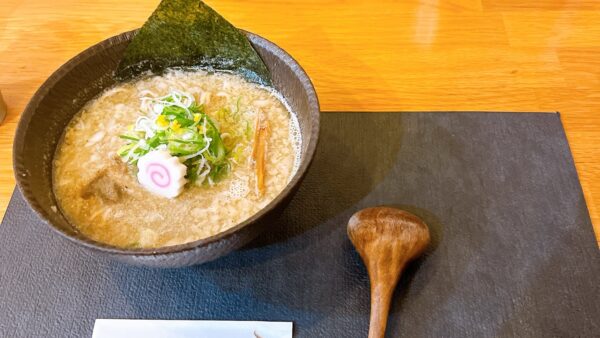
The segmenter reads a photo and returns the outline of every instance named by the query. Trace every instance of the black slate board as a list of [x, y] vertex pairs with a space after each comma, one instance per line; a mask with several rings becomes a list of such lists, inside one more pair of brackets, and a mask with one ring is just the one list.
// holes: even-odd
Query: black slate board
[[363, 265], [346, 236], [346, 221], [357, 209], [381, 204], [402, 206], [426, 219], [433, 233], [433, 245], [424, 258], [411, 265], [400, 283], [392, 308], [388, 332], [389, 337], [514, 337], [600, 336], [600, 256], [573, 162], [558, 114], [466, 113], [323, 113], [322, 136], [313, 167], [279, 224], [245, 248], [206, 265], [182, 269], [162, 270], [134, 267], [94, 257], [52, 234], [25, 205], [20, 194], [16, 191], [0, 228], [0, 337], [90, 337], [95, 318], [208, 319], [294, 321], [296, 337], [367, 337], [369, 302], [368, 279]]

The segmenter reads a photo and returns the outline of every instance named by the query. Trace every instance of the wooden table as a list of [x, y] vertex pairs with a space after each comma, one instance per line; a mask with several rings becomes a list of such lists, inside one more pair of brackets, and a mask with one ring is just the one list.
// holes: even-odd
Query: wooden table
[[[259, 34], [275, 42], [294, 56], [313, 79], [324, 111], [349, 110], [353, 111], [440, 110], [551, 111], [560, 111], [597, 235], [600, 240], [600, 90], [600, 2], [591, 0], [576, 1], [562, 0], [529, 1], [513, 0], [406, 0], [402, 1], [332, 0], [328, 1], [306, 0], [259, 0], [255, 1], [209, 0], [210, 5], [239, 27]], [[36, 89], [55, 69], [85, 48], [108, 37], [141, 26], [159, 0], [1, 0], [0, 5], [0, 89], [9, 107], [7, 120], [0, 126], [0, 217], [4, 213], [14, 186], [11, 156], [12, 139], [19, 115]]]

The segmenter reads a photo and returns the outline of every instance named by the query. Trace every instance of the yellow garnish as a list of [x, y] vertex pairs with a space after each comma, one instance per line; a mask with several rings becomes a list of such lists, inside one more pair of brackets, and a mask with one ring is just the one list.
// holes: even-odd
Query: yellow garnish
[[201, 115], [197, 113], [195, 113], [194, 115], [193, 113], [193, 119], [195, 123], [196, 121], [196, 123], [200, 121]]
[[133, 131], [134, 127], [134, 126], [135, 125], [131, 124], [126, 128], [130, 131]]
[[222, 108], [218, 110], [216, 114], [217, 115], [217, 119], [222, 120], [223, 120], [225, 116], [228, 112], [227, 108]]
[[171, 129], [176, 132], [178, 132], [181, 128], [181, 126], [178, 121], [174, 120], [176, 121], [173, 121], [171, 125]]
[[204, 133], [205, 131], [205, 129], [203, 125], [198, 125], [197, 127], [200, 133]]
[[156, 120], [156, 124], [161, 127], [167, 127], [169, 125], [169, 121], [166, 119], [165, 115], [159, 115]]

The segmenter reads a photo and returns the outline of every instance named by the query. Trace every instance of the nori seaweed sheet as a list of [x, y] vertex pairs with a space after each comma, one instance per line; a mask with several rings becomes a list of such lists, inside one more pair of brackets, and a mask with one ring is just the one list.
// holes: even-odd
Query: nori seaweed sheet
[[252, 82], [267, 86], [271, 85], [270, 73], [262, 60], [244, 34], [202, 1], [198, 0], [163, 0], [158, 7], [138, 32], [127, 48], [115, 74], [116, 80], [125, 81], [131, 79], [149, 71], [156, 74], [160, 74], [168, 68], [177, 67], [185, 68], [190, 67], [198, 67], [209, 70], [225, 70], [240, 74], [248, 80]]

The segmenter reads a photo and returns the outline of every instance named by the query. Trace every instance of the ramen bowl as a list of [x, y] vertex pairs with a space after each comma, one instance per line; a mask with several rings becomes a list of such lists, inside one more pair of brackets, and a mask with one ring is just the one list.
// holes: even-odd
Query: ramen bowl
[[156, 248], [132, 249], [122, 248], [95, 241], [85, 236], [72, 225], [58, 207], [52, 181], [53, 160], [56, 148], [68, 123], [87, 102], [115, 83], [113, 75], [125, 50], [137, 31], [130, 31], [105, 40], [87, 49], [63, 65], [46, 80], [34, 95], [23, 113], [16, 132], [13, 151], [14, 171], [18, 187], [29, 205], [37, 214], [55, 233], [85, 250], [132, 264], [159, 267], [178, 267], [198, 264], [218, 258], [242, 246], [270, 227], [283, 226], [277, 222], [278, 217], [296, 192], [312, 161], [318, 141], [320, 116], [318, 100], [312, 83], [300, 65], [286, 52], [271, 42], [255, 34], [245, 32], [251, 43], [266, 64], [271, 74], [274, 88], [283, 95], [298, 118], [302, 140], [298, 169], [282, 192], [266, 206], [248, 219], [212, 236], [183, 244]]

